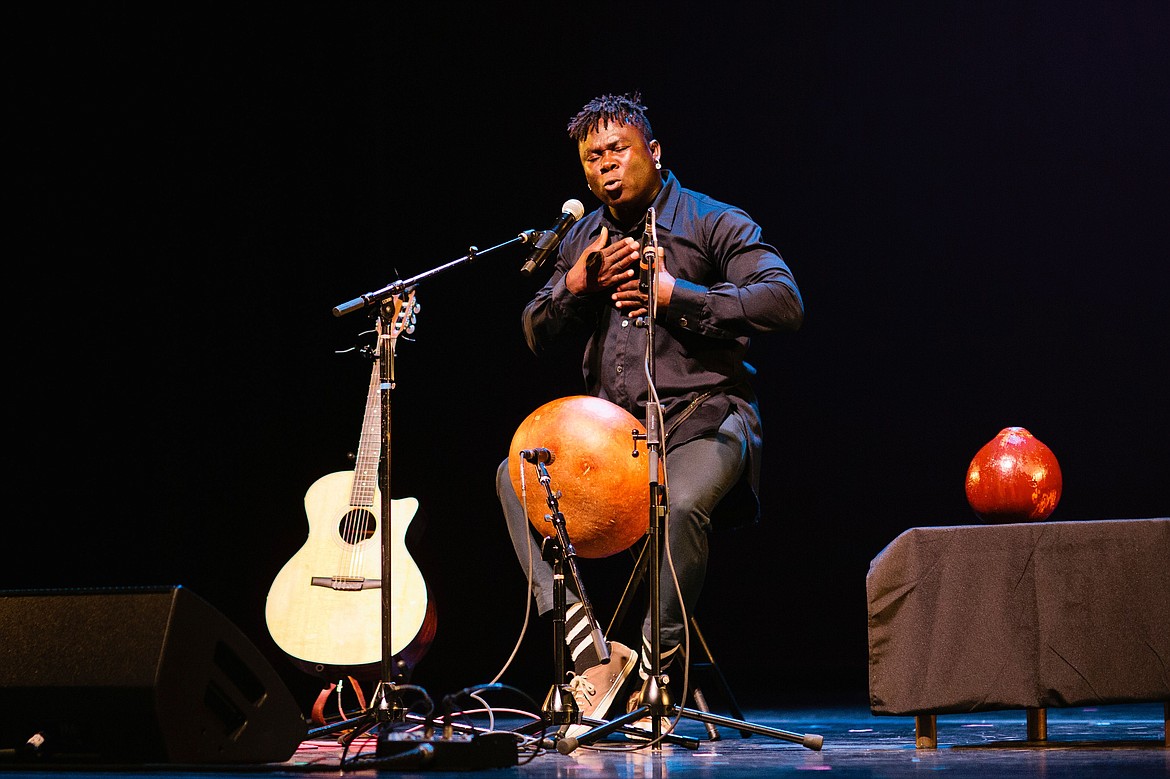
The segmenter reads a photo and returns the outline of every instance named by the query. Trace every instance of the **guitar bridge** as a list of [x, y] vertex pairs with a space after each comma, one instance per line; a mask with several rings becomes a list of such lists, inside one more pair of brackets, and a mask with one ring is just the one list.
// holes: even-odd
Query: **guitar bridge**
[[327, 587], [339, 591], [357, 591], [381, 588], [381, 579], [369, 579], [362, 577], [354, 577], [334, 576], [332, 577], [311, 577], [311, 586]]

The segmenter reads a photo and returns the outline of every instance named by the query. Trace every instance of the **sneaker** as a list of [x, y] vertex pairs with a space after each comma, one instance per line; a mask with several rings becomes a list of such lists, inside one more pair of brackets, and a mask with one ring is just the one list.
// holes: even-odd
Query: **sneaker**
[[[597, 719], [603, 719], [609, 710], [621, 687], [637, 665], [638, 656], [635, 651], [618, 642], [610, 642], [610, 661], [592, 666], [581, 675], [573, 674], [568, 684], [582, 716]], [[590, 724], [569, 725], [566, 731], [567, 735], [576, 737], [593, 728]]]

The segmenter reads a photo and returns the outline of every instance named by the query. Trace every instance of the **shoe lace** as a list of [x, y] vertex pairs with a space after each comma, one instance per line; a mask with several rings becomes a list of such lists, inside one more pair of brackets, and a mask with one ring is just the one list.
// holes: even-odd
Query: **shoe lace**
[[596, 694], [597, 691], [595, 685], [584, 676], [573, 673], [571, 676], [567, 686], [578, 701], [583, 704], [588, 703], [590, 697]]

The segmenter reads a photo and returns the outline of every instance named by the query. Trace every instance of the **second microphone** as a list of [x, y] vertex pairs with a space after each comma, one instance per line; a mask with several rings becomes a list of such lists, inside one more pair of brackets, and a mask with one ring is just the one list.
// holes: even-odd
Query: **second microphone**
[[532, 251], [521, 269], [523, 275], [531, 275], [555, 250], [571, 226], [584, 215], [584, 206], [578, 199], [568, 199], [562, 206], [562, 213], [552, 229], [543, 231], [537, 238]]

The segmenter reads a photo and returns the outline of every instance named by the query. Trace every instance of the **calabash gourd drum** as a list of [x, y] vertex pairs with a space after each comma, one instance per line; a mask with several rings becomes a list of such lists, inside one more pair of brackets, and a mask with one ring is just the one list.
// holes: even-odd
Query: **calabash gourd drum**
[[521, 423], [514, 435], [508, 457], [509, 477], [518, 497], [525, 503], [529, 520], [540, 535], [555, 536], [547, 494], [539, 481], [538, 468], [521, 457], [520, 451], [543, 448], [552, 452], [553, 461], [546, 465], [554, 494], [561, 493], [556, 504], [564, 517], [567, 535], [579, 557], [603, 558], [625, 550], [647, 533], [649, 513], [648, 465], [644, 439], [634, 440], [633, 432], [644, 435], [645, 426], [626, 410], [604, 399], [583, 395], [560, 398], [540, 406]]

